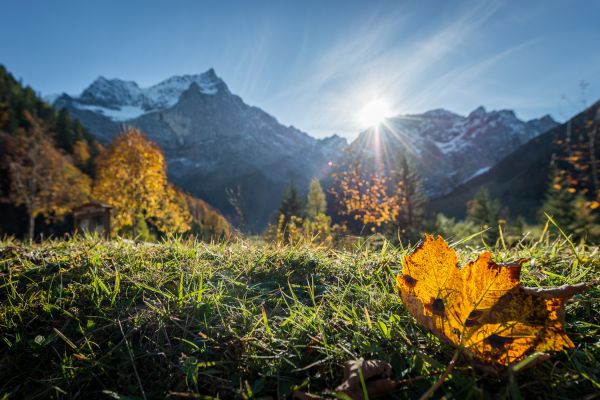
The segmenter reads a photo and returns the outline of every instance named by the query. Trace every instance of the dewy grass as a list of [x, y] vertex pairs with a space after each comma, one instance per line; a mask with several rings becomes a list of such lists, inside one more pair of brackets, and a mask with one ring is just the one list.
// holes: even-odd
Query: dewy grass
[[[361, 357], [385, 360], [392, 365], [394, 378], [409, 381], [389, 398], [415, 398], [426, 392], [444, 371], [454, 351], [429, 334], [408, 315], [394, 289], [394, 279], [400, 268], [404, 251], [386, 243], [380, 251], [361, 244], [350, 251], [336, 251], [308, 245], [282, 246], [247, 241], [209, 244], [178, 241], [150, 244], [84, 239], [27, 245], [11, 241], [0, 242], [0, 398], [178, 398], [288, 398], [295, 389], [321, 394], [336, 387], [342, 380], [344, 361]], [[566, 329], [576, 345], [575, 350], [553, 355], [550, 361], [530, 368], [517, 368], [502, 376], [491, 376], [471, 366], [465, 359], [459, 359], [455, 369], [435, 395], [448, 398], [594, 398], [600, 390], [600, 290], [597, 286], [568, 304]], [[506, 261], [526, 257], [532, 261], [524, 267], [523, 282], [531, 287], [587, 281], [600, 275], [599, 248], [578, 245], [576, 258], [566, 239], [545, 240], [494, 250], [497, 260]], [[461, 262], [475, 257], [481, 249], [461, 245], [458, 249]]]

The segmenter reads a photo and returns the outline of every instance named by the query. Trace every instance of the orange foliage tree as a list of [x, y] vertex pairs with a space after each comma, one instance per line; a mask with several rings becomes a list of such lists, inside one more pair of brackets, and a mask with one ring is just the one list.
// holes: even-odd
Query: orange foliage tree
[[132, 128], [126, 128], [120, 135], [116, 137], [111, 145], [98, 159], [97, 175], [93, 193], [95, 198], [114, 207], [114, 226], [116, 231], [126, 227], [131, 227], [135, 236], [135, 226], [139, 219], [149, 221], [161, 231], [166, 234], [183, 233], [190, 229], [191, 217], [184, 196], [178, 192], [168, 183], [164, 157], [157, 145], [147, 139], [139, 130]]
[[334, 185], [331, 192], [337, 204], [339, 214], [356, 220], [366, 229], [374, 233], [382, 226], [395, 220], [399, 212], [399, 198], [390, 187], [388, 180], [382, 173], [373, 172], [368, 174], [362, 167], [360, 160], [353, 158], [341, 172], [333, 173]]
[[184, 195], [184, 196], [191, 214], [193, 222], [192, 223], [191, 234], [202, 239], [206, 240], [221, 239], [219, 238], [229, 237], [231, 230], [228, 220], [204, 201], [187, 194]]
[[559, 137], [554, 142], [559, 150], [553, 160], [560, 172], [561, 176], [562, 184], [567, 186], [569, 193], [577, 193], [583, 195], [589, 200], [600, 202], [600, 144], [598, 143], [600, 139], [600, 110], [597, 110], [595, 116], [585, 121], [583, 126], [579, 126], [573, 127], [570, 121], [567, 124], [567, 134], [565, 138]]
[[40, 215], [50, 218], [60, 218], [70, 211], [73, 207], [89, 199], [91, 183], [90, 178], [78, 169], [61, 153], [54, 146], [48, 134], [44, 132], [40, 123], [29, 115], [30, 128], [26, 130], [21, 129], [9, 143], [11, 148], [9, 152], [8, 169], [10, 180], [9, 200], [15, 204], [24, 206], [28, 215], [28, 238], [32, 241], [35, 231], [35, 218]]

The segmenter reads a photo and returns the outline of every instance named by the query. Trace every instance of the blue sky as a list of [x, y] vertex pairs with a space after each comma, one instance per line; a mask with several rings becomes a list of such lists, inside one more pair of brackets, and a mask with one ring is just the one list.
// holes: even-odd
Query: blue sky
[[[99, 75], [137, 81], [144, 88], [176, 74], [203, 72], [211, 67], [248, 103], [262, 108], [287, 125], [293, 125], [319, 138], [335, 133], [353, 138], [362, 127], [357, 115], [364, 105], [374, 99], [384, 99], [395, 114], [416, 113], [440, 107], [464, 114], [483, 104], [488, 109], [513, 108], [519, 117], [529, 119], [548, 113], [561, 121], [600, 97], [600, 1], [376, 1], [172, 1], [59, 1], [4, 0], [0, 20], [0, 61], [16, 76], [45, 95], [62, 92], [78, 94]], [[589, 83], [582, 95], [580, 81]]]

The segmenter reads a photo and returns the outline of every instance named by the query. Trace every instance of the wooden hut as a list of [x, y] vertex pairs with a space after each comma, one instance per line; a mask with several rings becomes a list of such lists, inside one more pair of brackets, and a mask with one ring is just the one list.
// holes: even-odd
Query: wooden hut
[[112, 206], [98, 202], [90, 202], [73, 209], [74, 225], [74, 232], [78, 233], [95, 234], [102, 235], [108, 239], [111, 235], [111, 214]]

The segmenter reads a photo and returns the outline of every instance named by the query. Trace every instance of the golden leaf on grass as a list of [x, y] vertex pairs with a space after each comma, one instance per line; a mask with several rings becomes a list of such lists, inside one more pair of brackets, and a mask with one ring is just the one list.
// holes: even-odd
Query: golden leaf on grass
[[485, 251], [475, 261], [469, 262], [462, 268], [458, 269], [456, 252], [440, 237], [427, 236], [424, 241], [411, 255], [404, 258], [402, 273], [397, 276], [397, 287], [405, 305], [414, 318], [442, 340], [463, 349], [469, 355], [484, 363], [506, 365], [522, 360], [534, 352], [558, 351], [575, 347], [564, 330], [564, 303], [571, 297], [586, 290], [592, 284], [566, 285], [551, 289], [528, 288], [520, 285], [520, 270], [524, 260], [506, 264], [498, 264], [493, 261], [491, 253]]

